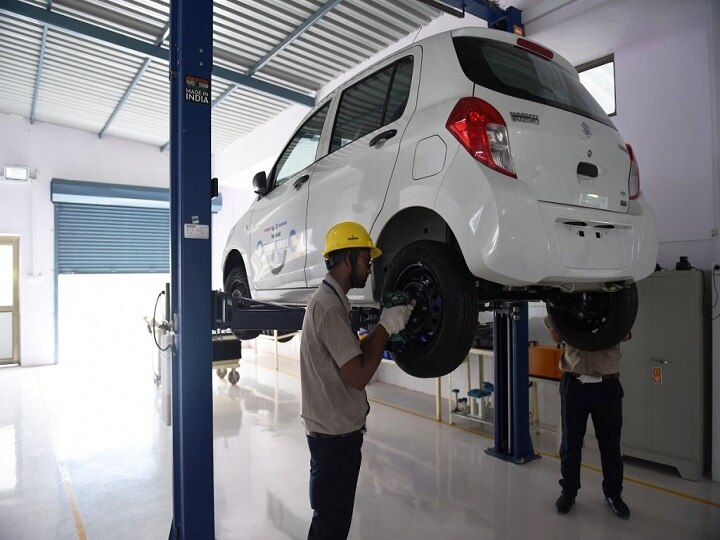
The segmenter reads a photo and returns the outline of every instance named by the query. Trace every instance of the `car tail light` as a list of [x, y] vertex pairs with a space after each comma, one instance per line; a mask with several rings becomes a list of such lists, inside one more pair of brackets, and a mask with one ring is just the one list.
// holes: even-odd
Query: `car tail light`
[[628, 190], [630, 199], [637, 199], [640, 194], [640, 184], [639, 169], [632, 146], [630, 144], [626, 144], [631, 162], [631, 166], [628, 181]]
[[488, 103], [478, 98], [472, 97], [466, 97], [460, 99], [453, 109], [446, 123], [446, 128], [451, 132], [473, 157], [487, 166], [506, 175], [517, 178], [512, 160], [506, 123], [498, 111]]

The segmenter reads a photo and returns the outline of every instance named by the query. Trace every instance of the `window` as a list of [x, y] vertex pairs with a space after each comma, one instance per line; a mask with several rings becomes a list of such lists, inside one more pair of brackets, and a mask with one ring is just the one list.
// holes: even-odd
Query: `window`
[[330, 101], [329, 101], [308, 119], [295, 134], [283, 152], [276, 165], [275, 187], [281, 185], [296, 173], [304, 169], [315, 161], [317, 150], [326, 116], [329, 109]]
[[398, 61], [371, 75], [344, 91], [339, 106], [331, 142], [330, 153], [401, 117], [405, 109], [409, 95], [413, 63], [412, 57], [404, 57]]
[[614, 64], [614, 59], [613, 55], [582, 65], [577, 68], [580, 76], [580, 81], [587, 89], [608, 115], [616, 115]]
[[540, 103], [590, 118], [614, 128], [612, 121], [588, 91], [572, 74], [555, 63], [531, 52], [511, 44], [471, 37], [456, 37], [453, 41], [463, 71], [467, 77], [475, 83], [506, 95]]

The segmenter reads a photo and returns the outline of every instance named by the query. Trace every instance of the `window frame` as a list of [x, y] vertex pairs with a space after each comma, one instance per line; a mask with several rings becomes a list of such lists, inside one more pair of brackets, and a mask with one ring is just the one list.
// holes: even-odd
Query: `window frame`
[[[326, 125], [332, 109], [332, 98], [328, 98], [314, 109], [307, 117], [305, 121], [300, 124], [288, 141], [279, 155], [271, 171], [270, 178], [271, 187], [268, 192], [283, 184], [294, 175], [308, 167], [314, 163], [319, 159], [318, 155], [323, 143], [323, 135], [326, 129]], [[277, 179], [278, 167], [286, 151], [293, 142], [295, 138], [325, 107], [327, 109], [321, 130], [313, 161], [298, 171], [290, 175], [282, 183], [278, 184]]]
[[[413, 77], [415, 76], [416, 64], [416, 56], [412, 51], [408, 51], [408, 53], [396, 58], [368, 74], [339, 91], [337, 105], [333, 114], [332, 127], [328, 142], [328, 150], [327, 155], [329, 155], [378, 130], [398, 120], [404, 116], [407, 109], [412, 91]], [[333, 148], [333, 142], [338, 125], [338, 119], [339, 119], [344, 98], [348, 92], [388, 69], [392, 69], [390, 79], [384, 94], [383, 107], [381, 119], [381, 124], [365, 134], [335, 148]], [[389, 100], [391, 95], [397, 72], [400, 63], [409, 60], [411, 67], [411, 74], [408, 89], [408, 93], [402, 113], [398, 117], [386, 122], [387, 110]]]

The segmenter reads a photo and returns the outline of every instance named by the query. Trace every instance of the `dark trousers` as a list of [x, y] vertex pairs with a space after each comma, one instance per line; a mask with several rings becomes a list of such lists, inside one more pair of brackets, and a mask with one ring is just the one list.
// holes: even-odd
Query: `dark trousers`
[[562, 428], [562, 441], [560, 449], [562, 479], [560, 481], [563, 493], [575, 497], [580, 487], [580, 475], [583, 439], [586, 431], [588, 415], [592, 419], [600, 451], [603, 476], [602, 488], [606, 497], [618, 497], [622, 491], [623, 465], [620, 447], [622, 420], [622, 398], [624, 394], [619, 378], [614, 378], [598, 383], [582, 383], [573, 376], [566, 373], [562, 378], [560, 385]]
[[343, 540], [347, 538], [352, 519], [355, 495], [361, 462], [362, 432], [357, 432], [349, 436], [330, 438], [319, 438], [307, 435], [307, 440], [311, 455], [309, 493], [311, 506], [314, 512], [308, 535], [309, 540], [321, 539], [326, 540]]

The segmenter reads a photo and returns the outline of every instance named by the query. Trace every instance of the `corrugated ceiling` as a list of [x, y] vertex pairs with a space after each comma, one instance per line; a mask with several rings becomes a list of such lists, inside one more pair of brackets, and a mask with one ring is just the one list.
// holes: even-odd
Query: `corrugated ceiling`
[[[34, 122], [48, 122], [85, 130], [104, 136], [120, 137], [165, 148], [169, 140], [169, 91], [167, 51], [169, 43], [169, 0], [0, 0], [0, 112], [19, 115]], [[291, 105], [297, 96], [311, 101], [318, 88], [437, 17], [440, 12], [416, 0], [287, 0], [283, 1], [239, 0], [214, 0], [214, 70], [212, 84], [212, 149], [214, 153], [266, 122]], [[269, 83], [273, 93], [241, 84], [249, 74], [251, 86]]]

